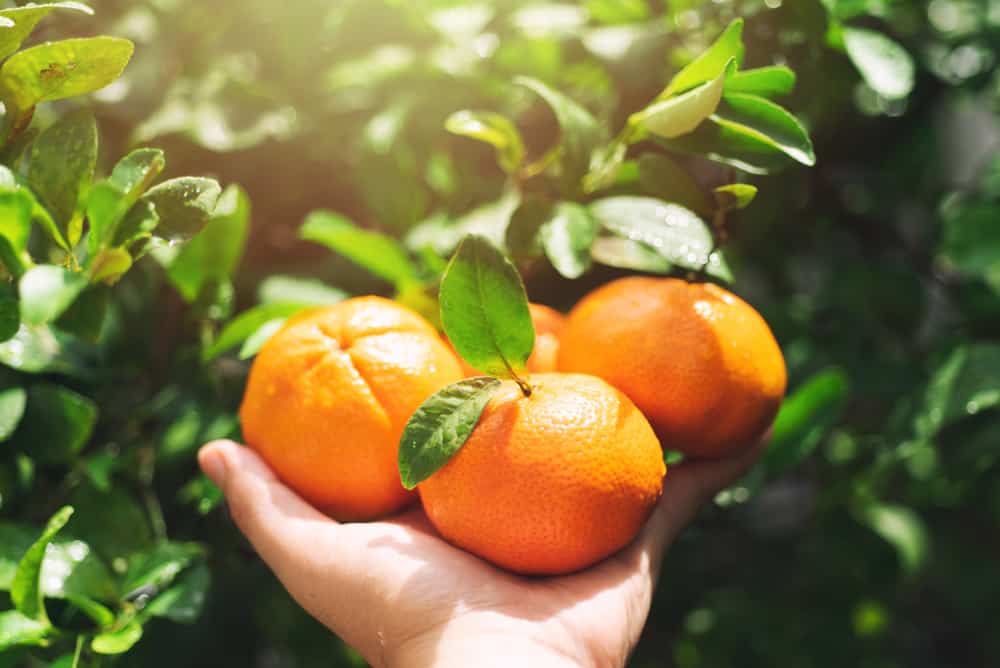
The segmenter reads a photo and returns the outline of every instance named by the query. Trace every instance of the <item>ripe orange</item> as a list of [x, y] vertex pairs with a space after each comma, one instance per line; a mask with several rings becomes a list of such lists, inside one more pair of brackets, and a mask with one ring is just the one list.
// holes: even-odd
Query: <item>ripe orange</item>
[[[526, 368], [529, 373], [545, 373], [555, 371], [559, 346], [559, 338], [565, 324], [565, 316], [556, 310], [542, 304], [530, 303], [529, 308], [535, 330], [535, 344], [532, 353], [527, 362]], [[465, 376], [471, 377], [484, 375], [460, 358], [460, 362]]]
[[362, 297], [305, 312], [290, 319], [263, 347], [252, 366], [240, 412], [244, 437], [284, 482], [317, 507], [340, 520], [366, 520], [392, 513], [416, 498], [401, 486], [397, 464], [398, 442], [407, 420], [420, 404], [439, 389], [462, 378], [459, 363], [431, 325], [413, 311], [380, 297]]
[[452, 459], [417, 487], [427, 516], [442, 535], [451, 542], [502, 567], [522, 574], [559, 574], [580, 570], [614, 553], [632, 540], [650, 513], [661, 492], [664, 467], [662, 450], [648, 422], [625, 395], [593, 376], [554, 373], [528, 376], [527, 381], [534, 391], [526, 398], [513, 381], [505, 381], [484, 411], [470, 437]]
[[752, 444], [770, 425], [781, 403], [787, 383], [783, 355], [766, 322], [750, 305], [719, 286], [667, 278], [630, 277], [613, 281], [588, 294], [570, 313], [561, 341], [558, 363], [561, 371], [596, 374], [629, 396], [649, 419], [665, 447], [700, 457], [728, 456]]

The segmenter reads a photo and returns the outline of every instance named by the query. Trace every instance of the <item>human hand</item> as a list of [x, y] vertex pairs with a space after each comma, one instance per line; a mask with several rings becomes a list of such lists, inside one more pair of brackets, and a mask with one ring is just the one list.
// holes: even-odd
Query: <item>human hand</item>
[[224, 491], [233, 519], [300, 606], [358, 650], [375, 667], [486, 666], [623, 666], [638, 639], [649, 611], [663, 553], [703, 504], [741, 477], [764, 450], [764, 441], [736, 459], [689, 462], [672, 467], [665, 478], [663, 495], [648, 522], [630, 546], [592, 567], [576, 574], [546, 578], [525, 578], [504, 571], [440, 539], [419, 507], [379, 522], [341, 524], [316, 510], [283, 484], [253, 451], [230, 441], [217, 441], [204, 446], [198, 456], [203, 470]]

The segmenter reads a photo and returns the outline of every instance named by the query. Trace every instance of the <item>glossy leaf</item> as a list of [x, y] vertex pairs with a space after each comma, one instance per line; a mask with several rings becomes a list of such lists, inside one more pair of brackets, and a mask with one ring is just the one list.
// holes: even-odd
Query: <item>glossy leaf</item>
[[88, 250], [92, 256], [97, 254], [99, 248], [109, 243], [115, 238], [118, 225], [126, 214], [162, 171], [165, 166], [165, 158], [163, 152], [157, 149], [144, 148], [135, 150], [119, 161], [106, 181], [99, 184], [91, 191], [87, 209], [90, 232], [88, 239]]
[[213, 343], [203, 351], [203, 360], [208, 361], [236, 346], [241, 344], [262, 326], [275, 319], [286, 318], [302, 310], [305, 306], [299, 303], [275, 302], [260, 305], [242, 313], [227, 324]]
[[193, 543], [163, 542], [134, 558], [124, 581], [123, 588], [124, 592], [132, 592], [146, 587], [158, 591], [165, 589], [187, 568], [197, 559], [203, 557], [204, 550], [200, 545]]
[[23, 416], [25, 408], [27, 395], [24, 389], [20, 387], [13, 387], [0, 390], [0, 442], [7, 441], [15, 431]]
[[27, 110], [39, 103], [81, 95], [101, 89], [119, 77], [130, 60], [135, 46], [127, 39], [102, 36], [49, 42], [20, 51], [5, 61], [0, 71], [0, 95], [16, 109]]
[[256, 355], [263, 346], [283, 325], [288, 318], [277, 318], [266, 322], [255, 330], [244, 342], [238, 354], [239, 359], [243, 360], [248, 359]]
[[743, 19], [737, 19], [730, 23], [717, 40], [702, 54], [676, 74], [669, 84], [657, 99], [665, 99], [688, 90], [715, 79], [725, 72], [731, 59], [738, 66], [742, 61], [744, 50], [742, 39]]
[[321, 244], [349, 259], [381, 279], [391, 283], [399, 289], [418, 280], [417, 269], [405, 251], [396, 240], [383, 234], [369, 230], [362, 229], [344, 217], [332, 212], [318, 211], [309, 215], [300, 230], [301, 238]]
[[714, 188], [714, 194], [719, 208], [723, 210], [743, 209], [750, 205], [756, 197], [758, 190], [755, 186], [747, 184], [729, 184]]
[[53, 2], [49, 3], [33, 3], [29, 6], [8, 8], [0, 10], [0, 20], [5, 19], [10, 22], [6, 27], [0, 26], [0, 58], [1, 61], [16, 51], [27, 37], [32, 33], [39, 22], [55, 9], [75, 10], [89, 15], [93, 15], [93, 10], [84, 4], [77, 2]]
[[147, 615], [166, 618], [179, 623], [193, 623], [198, 619], [204, 606], [211, 580], [211, 571], [203, 564], [197, 564], [182, 573], [172, 585], [153, 599], [146, 607], [143, 612]]
[[20, 189], [0, 190], [0, 261], [13, 276], [19, 277], [30, 267], [31, 261], [27, 253], [27, 246], [36, 202], [28, 191], [22, 188]]
[[13, 338], [0, 344], [0, 363], [22, 372], [34, 374], [41, 373], [55, 373], [78, 377], [86, 377], [93, 373], [94, 363], [92, 351], [75, 340], [48, 326], [30, 326], [22, 324]]
[[591, 249], [592, 258], [597, 262], [609, 266], [657, 274], [667, 274], [673, 269], [673, 265], [660, 254], [645, 244], [626, 238], [614, 236], [608, 236], [596, 239]]
[[141, 638], [143, 634], [142, 624], [133, 620], [120, 629], [105, 632], [95, 635], [91, 642], [91, 648], [95, 653], [103, 655], [113, 655], [122, 654], [130, 650]]
[[454, 113], [446, 119], [445, 128], [451, 133], [468, 137], [490, 144], [495, 148], [499, 163], [506, 173], [512, 173], [518, 170], [522, 163], [525, 155], [525, 148], [518, 129], [511, 120], [504, 116], [493, 112], [464, 110]]
[[540, 230], [541, 243], [546, 255], [554, 268], [564, 277], [572, 280], [581, 276], [591, 267], [591, 258], [590, 249], [596, 237], [598, 225], [584, 206], [570, 202], [561, 202], [554, 208], [552, 217]]
[[875, 504], [863, 510], [862, 517], [868, 526], [896, 549], [900, 563], [906, 572], [913, 573], [920, 569], [926, 561], [928, 555], [930, 540], [925, 524], [919, 515], [911, 509], [903, 506], [891, 504]]
[[408, 489], [412, 489], [428, 478], [450, 460], [471, 435], [489, 401], [501, 387], [501, 380], [485, 376], [462, 380], [446, 387], [425, 401], [414, 413], [406, 424], [399, 444], [399, 467], [402, 484]]
[[285, 302], [313, 306], [329, 305], [342, 301], [348, 297], [347, 293], [320, 280], [311, 278], [285, 275], [273, 275], [263, 281], [258, 290], [258, 297], [261, 303]]
[[28, 271], [19, 281], [19, 289], [21, 300], [21, 319], [28, 325], [41, 325], [51, 322], [60, 316], [76, 299], [88, 284], [87, 277], [82, 274], [52, 265], [40, 265]]
[[37, 620], [23, 614], [16, 610], [0, 611], [0, 654], [11, 648], [18, 646], [35, 646], [42, 645], [52, 629], [51, 625], [46, 621]]
[[906, 50], [896, 42], [882, 33], [866, 29], [850, 27], [843, 27], [842, 32], [844, 46], [849, 57], [868, 85], [881, 96], [891, 100], [905, 98], [910, 94], [915, 84], [915, 65], [912, 58]]
[[670, 140], [658, 140], [665, 148], [693, 155], [702, 156], [708, 159], [737, 168], [752, 174], [766, 174], [779, 171], [794, 163], [774, 141], [759, 132], [741, 124], [728, 121], [716, 114], [690, 134]]
[[66, 506], [57, 511], [50, 519], [38, 539], [34, 542], [21, 559], [11, 585], [11, 599], [17, 611], [27, 617], [44, 623], [48, 622], [43, 600], [43, 594], [40, 581], [42, 565], [48, 545], [59, 531], [65, 526], [74, 512], [72, 507]]
[[52, 384], [35, 384], [28, 389], [27, 406], [24, 416], [14, 436], [15, 443], [38, 460], [47, 463], [65, 464], [84, 447], [89, 440], [97, 421], [98, 407], [92, 400], [68, 388]]
[[29, 185], [50, 212], [63, 233], [68, 238], [67, 228], [77, 211], [80, 199], [89, 187], [95, 171], [98, 148], [97, 124], [92, 114], [86, 111], [79, 111], [65, 117], [51, 126], [39, 135], [32, 147], [27, 177]]
[[190, 177], [181, 177], [166, 181], [152, 188], [142, 196], [141, 200], [152, 204], [160, 221], [156, 229], [157, 235], [172, 240], [183, 240], [188, 239], [200, 232], [211, 218], [222, 191], [218, 182], [213, 179]]
[[739, 94], [725, 94], [717, 113], [722, 122], [740, 125], [743, 132], [752, 133], [771, 143], [779, 150], [800, 163], [809, 166], [815, 164], [815, 156], [811, 140], [806, 130], [794, 116], [777, 104], [758, 96]]
[[957, 348], [935, 372], [927, 387], [923, 410], [920, 414], [916, 427], [920, 436], [933, 437], [941, 430], [959, 421], [1000, 407], [1000, 345], [985, 342], [965, 345]]
[[813, 452], [832, 425], [840, 416], [850, 395], [849, 379], [842, 369], [832, 368], [814, 374], [785, 399], [772, 427], [772, 436], [763, 462], [770, 476], [776, 475], [803, 461]]
[[725, 86], [725, 93], [735, 93], [755, 95], [769, 98], [790, 94], [796, 85], [796, 73], [786, 66], [768, 66], [734, 73], [727, 80]]
[[639, 158], [638, 162], [640, 186], [645, 194], [683, 206], [702, 215], [710, 215], [713, 210], [712, 202], [698, 183], [691, 177], [690, 173], [666, 155], [654, 153], [646, 153]]
[[523, 370], [534, 346], [534, 330], [523, 283], [513, 263], [485, 238], [470, 235], [459, 245], [442, 278], [440, 289], [441, 320], [449, 340], [466, 362], [490, 375], [508, 377]]
[[656, 136], [668, 139], [674, 138], [691, 132], [716, 111], [722, 96], [725, 79], [736, 62], [731, 59], [714, 79], [676, 96], [662, 99], [630, 117], [630, 123]]

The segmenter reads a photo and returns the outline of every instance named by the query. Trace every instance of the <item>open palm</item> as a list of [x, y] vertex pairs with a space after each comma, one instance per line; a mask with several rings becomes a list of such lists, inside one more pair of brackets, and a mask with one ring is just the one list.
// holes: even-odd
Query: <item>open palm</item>
[[326, 517], [280, 483], [258, 456], [247, 448], [228, 441], [206, 444], [199, 456], [203, 469], [223, 488], [234, 520], [291, 594], [309, 612], [363, 654], [374, 666], [465, 666], [470, 665], [623, 666], [645, 623], [663, 552], [706, 500], [741, 476], [759, 455], [762, 445], [734, 460], [685, 463], [670, 469], [658, 507], [636, 540], [622, 551], [585, 571], [561, 577], [529, 578], [512, 575], [440, 539], [421, 510], [415, 509], [381, 522], [342, 524]]

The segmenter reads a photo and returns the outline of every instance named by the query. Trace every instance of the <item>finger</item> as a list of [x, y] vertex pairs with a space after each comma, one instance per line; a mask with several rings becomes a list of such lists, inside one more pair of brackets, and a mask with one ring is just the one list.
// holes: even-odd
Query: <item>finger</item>
[[666, 548], [693, 519], [701, 507], [716, 496], [718, 492], [740, 480], [753, 466], [766, 449], [769, 433], [751, 448], [732, 458], [716, 460], [689, 460], [670, 468], [664, 479], [663, 493], [650, 519], [644, 529], [639, 541], [649, 552], [654, 564], [658, 564]]

